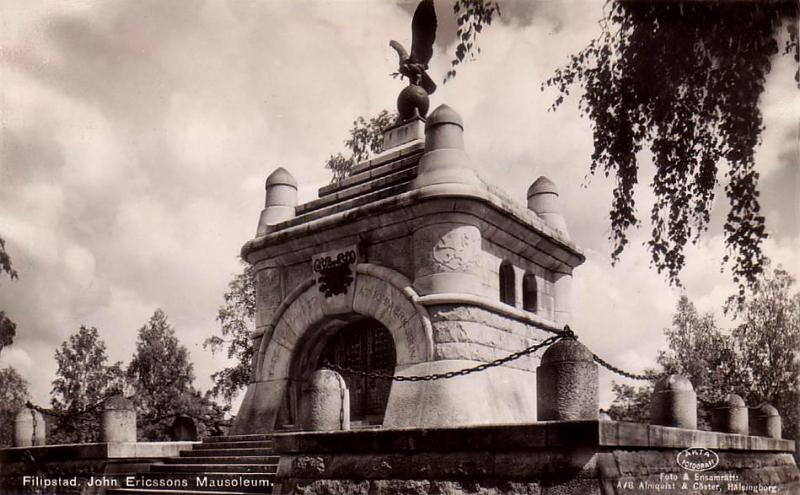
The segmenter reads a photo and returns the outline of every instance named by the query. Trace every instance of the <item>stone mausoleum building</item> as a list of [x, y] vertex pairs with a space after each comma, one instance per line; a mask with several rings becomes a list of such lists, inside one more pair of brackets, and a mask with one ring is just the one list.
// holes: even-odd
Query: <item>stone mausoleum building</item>
[[[255, 352], [252, 379], [232, 429], [234, 434], [275, 432], [307, 427], [313, 374], [327, 363], [356, 371], [409, 376], [439, 374], [474, 367], [526, 348], [550, 336], [545, 330], [562, 329], [570, 320], [572, 271], [584, 261], [583, 253], [571, 242], [559, 205], [556, 185], [544, 176], [531, 183], [526, 203], [514, 199], [476, 174], [464, 147], [464, 123], [457, 112], [443, 104], [424, 120], [416, 116], [385, 131], [383, 152], [354, 168], [350, 177], [319, 189], [319, 199], [298, 206], [296, 181], [288, 170], [279, 167], [266, 180], [266, 203], [259, 220], [255, 238], [243, 245], [242, 257], [257, 268], [257, 327], [252, 339]], [[351, 373], [341, 373], [349, 396], [349, 418], [354, 426], [381, 426], [385, 428], [429, 427], [536, 422], [536, 357], [525, 357], [456, 379], [402, 383]]]

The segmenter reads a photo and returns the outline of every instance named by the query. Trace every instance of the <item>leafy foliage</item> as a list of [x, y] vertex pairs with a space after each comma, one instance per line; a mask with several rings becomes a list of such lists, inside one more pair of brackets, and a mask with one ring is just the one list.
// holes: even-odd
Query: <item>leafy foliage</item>
[[368, 159], [374, 154], [378, 153], [382, 150], [383, 138], [382, 133], [397, 120], [397, 113], [386, 110], [382, 110], [378, 115], [367, 120], [361, 117], [354, 121], [353, 126], [350, 131], [350, 138], [344, 142], [350, 153], [346, 158], [341, 152], [330, 156], [325, 164], [325, 168], [331, 170], [333, 174], [331, 182], [337, 182], [349, 176], [353, 167], [359, 163]]
[[28, 390], [28, 383], [14, 368], [9, 366], [0, 370], [0, 446], [11, 446], [13, 442], [13, 423], [15, 416], [30, 398]]
[[[725, 190], [730, 206], [724, 229], [729, 256], [733, 257], [732, 277], [739, 285], [739, 296], [756, 281], [765, 261], [760, 245], [767, 236], [759, 206], [754, 154], [763, 127], [758, 102], [771, 66], [770, 58], [779, 52], [778, 39], [782, 23], [796, 24], [798, 9], [796, 1], [774, 0], [762, 2], [692, 1], [672, 2], [612, 1], [600, 35], [542, 86], [553, 86], [561, 93], [553, 107], [559, 106], [576, 82], [584, 89], [579, 108], [593, 122], [594, 150], [590, 171], [617, 177], [610, 216], [615, 262], [628, 243], [627, 229], [638, 224], [633, 188], [638, 182], [638, 153], [649, 145], [656, 170], [651, 187], [657, 198], [650, 214], [653, 230], [648, 246], [653, 265], [679, 286], [679, 273], [685, 262], [683, 250], [689, 240], [694, 243], [707, 228], [722, 160], [728, 163]], [[797, 35], [790, 28], [791, 38], [787, 47], [797, 53]]]
[[[753, 290], [746, 295], [744, 304], [731, 305], [739, 300], [733, 297], [727, 308], [732, 311], [738, 323], [729, 333], [720, 329], [711, 314], [700, 315], [693, 304], [684, 296], [679, 299], [671, 328], [665, 330], [669, 345], [669, 350], [660, 352], [657, 361], [665, 372], [682, 374], [692, 382], [699, 399], [699, 426], [705, 429], [709, 427], [708, 416], [713, 403], [732, 393], [740, 395], [751, 408], [768, 402], [776, 407], [782, 416], [784, 438], [794, 438], [798, 420], [796, 407], [799, 399], [800, 362], [796, 359], [800, 349], [800, 294], [791, 292], [796, 280], [780, 267], [761, 276]], [[613, 418], [640, 421], [643, 410], [649, 412], [649, 400], [653, 384], [637, 388], [614, 384], [615, 399], [608, 412]]]
[[784, 422], [784, 431], [795, 432], [790, 426], [797, 424], [797, 404], [800, 399], [798, 384], [800, 373], [800, 293], [791, 294], [796, 279], [779, 266], [771, 275], [760, 278], [756, 288], [743, 306], [729, 306], [740, 323], [732, 332], [734, 340], [739, 346], [739, 358], [745, 371], [741, 376], [743, 389], [747, 390], [746, 400], [753, 404], [770, 403], [780, 411]]
[[[5, 312], [0, 309], [0, 352], [5, 347], [11, 345], [16, 332], [16, 324], [6, 316]], [[5, 273], [13, 280], [18, 278], [17, 272], [13, 269], [10, 257], [5, 249], [5, 240], [0, 236], [0, 275]]]
[[458, 40], [454, 57], [451, 62], [451, 67], [444, 80], [445, 83], [457, 75], [457, 66], [469, 60], [474, 60], [481, 50], [477, 43], [478, 38], [484, 26], [490, 26], [495, 15], [501, 16], [500, 6], [496, 1], [476, 0], [455, 0], [453, 10], [456, 17], [458, 27], [456, 33]]
[[[685, 263], [684, 249], [688, 242], [696, 243], [708, 225], [722, 163], [729, 167], [724, 174], [725, 192], [730, 206], [724, 228], [727, 250], [723, 263], [731, 263], [733, 279], [739, 286], [739, 300], [763, 270], [765, 259], [760, 246], [767, 236], [758, 198], [758, 178], [754, 161], [754, 148], [760, 143], [763, 119], [757, 104], [774, 56], [780, 52], [781, 26], [786, 26], [788, 34], [783, 53], [791, 53], [800, 62], [797, 28], [798, 4], [795, 0], [768, 0], [756, 2], [715, 0], [655, 2], [646, 0], [608, 0], [601, 24], [603, 32], [541, 86], [556, 88], [559, 92], [552, 109], [559, 107], [576, 83], [583, 91], [578, 107], [592, 122], [594, 146], [590, 171], [616, 177], [610, 213], [613, 262], [617, 262], [628, 243], [628, 229], [640, 225], [633, 191], [639, 180], [639, 152], [650, 148], [656, 170], [651, 187], [657, 198], [650, 212], [652, 231], [648, 246], [653, 266], [674, 285], [680, 285], [679, 274]], [[496, 2], [485, 0], [457, 0], [454, 4], [460, 41], [445, 81], [455, 76], [455, 67], [478, 52], [477, 36], [499, 11]], [[800, 83], [800, 66], [794, 77]]]
[[643, 423], [648, 423], [650, 416], [650, 400], [653, 390], [652, 385], [635, 388], [635, 387], [623, 384], [612, 383], [612, 390], [615, 395], [613, 403], [606, 411], [613, 420], [620, 421], [629, 421]]
[[742, 370], [738, 363], [736, 344], [729, 334], [725, 334], [717, 325], [712, 314], [699, 315], [693, 303], [686, 296], [682, 296], [678, 302], [671, 328], [664, 331], [669, 344], [669, 350], [659, 352], [657, 363], [662, 366], [665, 372], [680, 374], [688, 378], [701, 398], [710, 402], [721, 400], [730, 391], [728, 384], [740, 382]]
[[238, 363], [211, 375], [214, 385], [210, 395], [220, 397], [229, 405], [238, 393], [248, 385], [251, 372], [253, 352], [251, 332], [254, 328], [256, 305], [255, 279], [256, 275], [255, 267], [245, 264], [242, 274], [237, 274], [229, 284], [228, 290], [224, 295], [224, 305], [219, 308], [217, 318], [221, 325], [221, 335], [214, 335], [205, 340], [203, 347], [210, 348], [213, 354], [223, 351], [227, 345], [226, 354], [229, 359], [235, 359]]
[[139, 330], [136, 346], [136, 351], [127, 369], [127, 377], [136, 392], [133, 400], [136, 405], [139, 422], [137, 436], [143, 440], [163, 440], [168, 438], [170, 429], [175, 416], [183, 412], [197, 396], [192, 384], [195, 377], [187, 349], [179, 341], [163, 310], [157, 309], [147, 324]]
[[[107, 365], [106, 345], [99, 337], [97, 329], [93, 327], [81, 326], [78, 332], [70, 336], [54, 354], [58, 366], [57, 377], [53, 382], [51, 404], [58, 411], [75, 411], [84, 409], [95, 404], [114, 391], [121, 391], [124, 384], [124, 376], [121, 362]], [[57, 425], [51, 436], [51, 443], [80, 443], [95, 442], [99, 440], [100, 409], [83, 415], [59, 418]]]

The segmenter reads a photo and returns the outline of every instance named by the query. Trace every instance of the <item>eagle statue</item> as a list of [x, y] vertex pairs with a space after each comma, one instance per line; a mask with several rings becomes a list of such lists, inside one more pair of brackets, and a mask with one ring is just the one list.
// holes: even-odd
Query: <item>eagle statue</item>
[[409, 55], [403, 46], [395, 40], [391, 40], [389, 44], [397, 53], [399, 57], [399, 66], [398, 73], [409, 78], [410, 84], [422, 87], [428, 95], [433, 94], [436, 89], [436, 85], [427, 73], [428, 65], [433, 53], [433, 46], [436, 37], [437, 21], [433, 0], [423, 0], [417, 7], [412, 20], [412, 39], [411, 54]]

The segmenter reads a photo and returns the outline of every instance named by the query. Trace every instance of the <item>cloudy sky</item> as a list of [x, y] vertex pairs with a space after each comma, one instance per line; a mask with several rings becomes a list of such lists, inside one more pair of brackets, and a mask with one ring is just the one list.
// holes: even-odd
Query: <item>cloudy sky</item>
[[[299, 180], [302, 200], [311, 200], [330, 177], [322, 165], [329, 154], [340, 151], [353, 119], [392, 107], [403, 83], [388, 76], [396, 69], [396, 54], [387, 46], [390, 37], [410, 46], [410, 20], [415, 4], [373, 0], [217, 0], [63, 1], [5, 0], [1, 7], [0, 231], [20, 280], [0, 279], [0, 305], [19, 326], [15, 344], [0, 355], [0, 365], [14, 365], [31, 383], [34, 402], [48, 404], [56, 347], [82, 324], [97, 326], [113, 360], [130, 361], [138, 330], [158, 307], [164, 309], [194, 361], [198, 388], [210, 388], [210, 374], [227, 364], [202, 348], [202, 341], [218, 329], [215, 317], [228, 281], [241, 268], [237, 257], [242, 244], [253, 236], [263, 200], [263, 180], [278, 166], [286, 167]], [[547, 111], [556, 94], [539, 91], [540, 83], [598, 33], [602, 3], [594, 0], [502, 2], [503, 16], [481, 37], [482, 54], [432, 97], [432, 106], [447, 103], [461, 113], [465, 121], [467, 148], [480, 172], [523, 202], [528, 185], [542, 174], [559, 184], [573, 240], [587, 253], [587, 262], [575, 272], [575, 328], [585, 343], [606, 359], [636, 373], [652, 365], [680, 293], [648, 267], [650, 258], [642, 246], [648, 227], [632, 233], [632, 244], [617, 267], [611, 268], [608, 215], [612, 183], [603, 177], [586, 178], [592, 146], [588, 121], [580, 118], [574, 97], [555, 113]], [[793, 80], [793, 60], [776, 60], [762, 104], [767, 129], [757, 156], [763, 203], [771, 237], [765, 247], [768, 255], [797, 275], [798, 230], [798, 93]], [[686, 291], [702, 310], [717, 310], [733, 289], [729, 273], [718, 270], [724, 251], [719, 222], [726, 204], [718, 201], [715, 224], [699, 245], [691, 247], [683, 278]], [[437, 3], [441, 30], [430, 72], [440, 81], [449, 67], [455, 30], [450, 2]], [[642, 218], [647, 218], [649, 191], [642, 187], [637, 198]], [[610, 400], [610, 374], [603, 372], [601, 388], [604, 401]], [[646, 169], [639, 183], [650, 183]]]

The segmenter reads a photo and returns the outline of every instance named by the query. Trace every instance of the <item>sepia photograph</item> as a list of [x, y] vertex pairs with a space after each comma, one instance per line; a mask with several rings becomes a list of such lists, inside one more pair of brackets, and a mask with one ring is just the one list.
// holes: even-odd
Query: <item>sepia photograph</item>
[[800, 494], [800, 93], [799, 4], [788, 0], [3, 0], [0, 14], [0, 495], [41, 494], [509, 495]]

